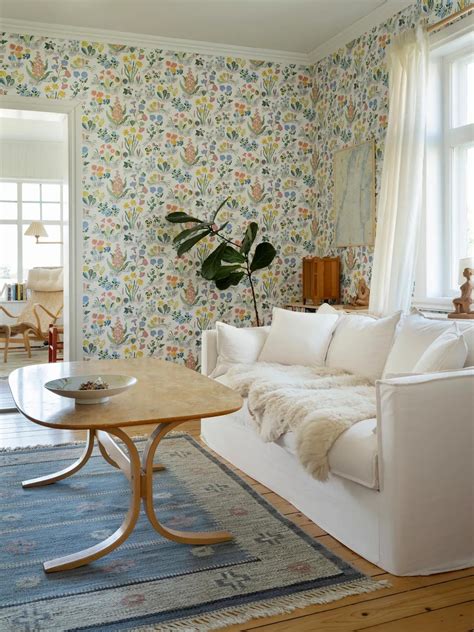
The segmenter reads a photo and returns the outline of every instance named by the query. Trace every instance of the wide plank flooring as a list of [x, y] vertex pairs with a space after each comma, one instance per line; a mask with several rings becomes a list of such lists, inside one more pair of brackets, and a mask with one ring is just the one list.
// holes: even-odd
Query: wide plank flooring
[[[327, 534], [289, 503], [262, 485], [233, 468], [259, 493], [264, 495], [277, 509], [326, 546], [364, 572], [378, 579], [388, 579], [392, 584], [390, 588], [371, 593], [349, 597], [332, 603], [306, 607], [288, 614], [256, 619], [246, 623], [225, 628], [227, 632], [259, 631], [264, 632], [354, 632], [363, 630], [369, 632], [474, 632], [474, 568], [429, 576], [409, 577], [394, 577], [368, 562]], [[0, 413], [0, 448], [52, 444], [83, 439], [84, 433], [53, 430], [36, 426], [16, 412]], [[191, 422], [180, 427], [199, 440], [199, 423]], [[129, 430], [131, 435], [149, 434], [149, 427], [143, 426]]]

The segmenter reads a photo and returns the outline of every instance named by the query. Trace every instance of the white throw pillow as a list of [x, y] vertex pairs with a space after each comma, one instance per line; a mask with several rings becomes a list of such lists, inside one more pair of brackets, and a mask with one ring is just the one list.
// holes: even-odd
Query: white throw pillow
[[409, 373], [413, 371], [416, 364], [423, 354], [434, 341], [444, 332], [450, 328], [452, 324], [448, 321], [434, 320], [426, 317], [414, 308], [409, 315], [405, 316], [402, 320], [392, 348], [389, 354], [384, 371], [384, 375], [392, 374]]
[[439, 336], [435, 340], [422, 355], [414, 367], [413, 373], [426, 373], [463, 368], [466, 358], [468, 349], [463, 335], [455, 323], [450, 328]]
[[216, 367], [210, 376], [214, 378], [224, 374], [234, 364], [250, 364], [256, 362], [270, 331], [270, 327], [259, 327], [239, 328], [220, 322], [216, 322], [217, 340], [217, 358]]
[[274, 308], [271, 328], [267, 339], [258, 359], [265, 362], [272, 362], [289, 365], [318, 366], [323, 366], [332, 334], [339, 318], [338, 314], [305, 313], [286, 310], [278, 308]]
[[326, 365], [332, 368], [339, 368], [354, 374], [362, 376], [372, 380], [379, 379], [382, 375], [383, 371], [393, 340], [396, 328], [402, 312], [398, 312], [390, 317], [378, 319], [363, 315], [347, 315], [339, 322], [328, 350]]

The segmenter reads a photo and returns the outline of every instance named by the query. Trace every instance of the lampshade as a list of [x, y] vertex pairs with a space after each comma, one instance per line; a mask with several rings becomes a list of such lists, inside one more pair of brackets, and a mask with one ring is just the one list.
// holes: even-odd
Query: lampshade
[[38, 221], [33, 221], [27, 229], [23, 235], [29, 236], [42, 237], [47, 237], [48, 234], [42, 222]]
[[467, 268], [474, 270], [474, 257], [466, 257], [468, 258], [463, 258], [459, 260], [459, 284], [463, 284], [466, 280], [463, 274], [464, 270]]

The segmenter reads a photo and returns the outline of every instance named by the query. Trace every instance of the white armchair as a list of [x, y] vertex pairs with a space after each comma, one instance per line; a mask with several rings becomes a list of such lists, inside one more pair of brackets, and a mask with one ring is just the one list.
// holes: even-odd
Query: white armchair
[[48, 341], [49, 327], [57, 322], [63, 308], [63, 268], [35, 268], [29, 271], [27, 286], [29, 297], [21, 313], [17, 317], [9, 312], [5, 307], [0, 305], [0, 309], [13, 321], [9, 324], [10, 336], [5, 338], [4, 361], [7, 362], [9, 342], [21, 338], [29, 357], [31, 357], [30, 340]]

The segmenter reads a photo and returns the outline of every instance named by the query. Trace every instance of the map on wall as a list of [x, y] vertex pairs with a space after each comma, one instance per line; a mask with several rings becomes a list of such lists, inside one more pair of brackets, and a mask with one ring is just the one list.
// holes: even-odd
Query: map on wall
[[339, 151], [334, 155], [335, 207], [335, 247], [370, 245], [374, 245], [375, 221], [375, 167], [374, 144], [372, 141]]

